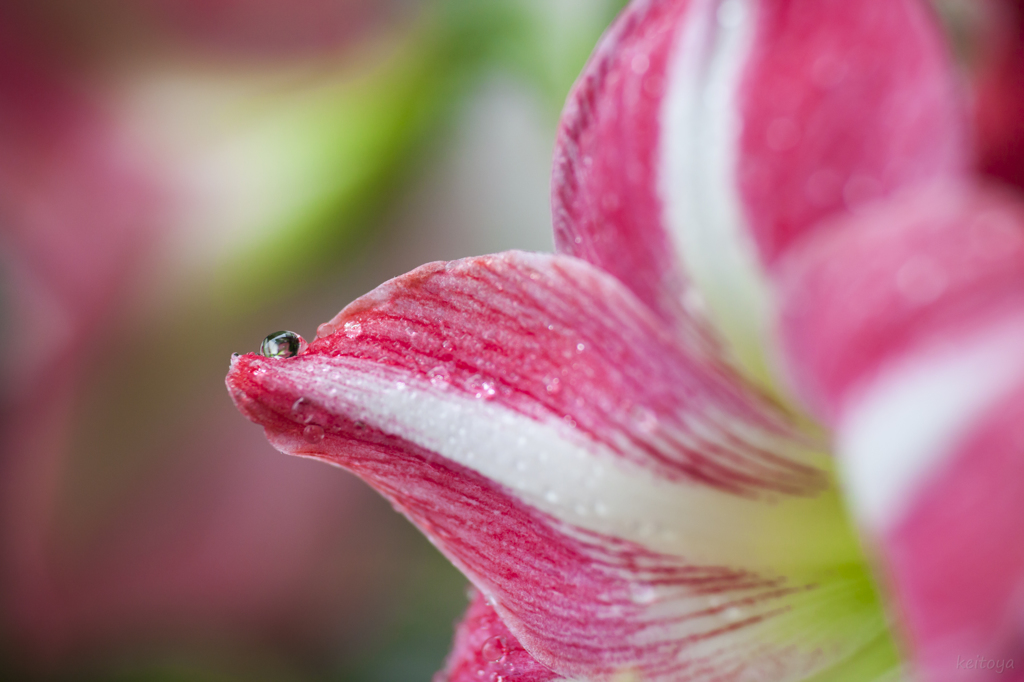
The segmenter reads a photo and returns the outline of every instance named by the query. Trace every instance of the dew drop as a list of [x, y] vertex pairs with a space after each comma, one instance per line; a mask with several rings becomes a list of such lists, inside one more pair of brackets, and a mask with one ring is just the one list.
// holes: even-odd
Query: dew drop
[[307, 343], [297, 334], [290, 331], [278, 331], [267, 336], [263, 341], [259, 351], [260, 355], [269, 358], [289, 358], [294, 356], [305, 350]]
[[311, 410], [311, 405], [307, 399], [303, 397], [299, 397], [292, 405], [292, 411], [293, 417], [300, 420], [304, 423], [309, 423], [313, 417]]
[[430, 370], [427, 375], [431, 384], [438, 388], [447, 388], [450, 383], [450, 374], [444, 366], [437, 366]]
[[324, 439], [325, 435], [324, 429], [320, 425], [310, 424], [305, 427], [303, 431], [303, 436], [306, 441], [312, 444], [320, 443]]
[[560, 379], [556, 377], [546, 378], [545, 384], [545, 388], [548, 393], [553, 395], [559, 393], [561, 389], [561, 384]]
[[551, 504], [555, 504], [559, 501], [559, 497], [557, 493], [553, 490], [549, 490], [545, 495], [545, 500]]
[[345, 323], [343, 328], [345, 333], [348, 338], [356, 338], [361, 335], [362, 331], [361, 323], [350, 321]]
[[576, 347], [577, 352], [582, 352], [584, 351], [586, 347], [584, 343], [578, 343]]
[[490, 638], [484, 642], [481, 649], [481, 653], [484, 659], [490, 662], [500, 662], [507, 654], [507, 646], [503, 637], [499, 636], [495, 636]]
[[467, 381], [467, 386], [477, 399], [491, 399], [496, 393], [495, 382], [491, 379], [479, 374], [474, 374]]
[[658, 423], [658, 416], [651, 410], [644, 406], [637, 406], [631, 412], [630, 416], [641, 432], [649, 434], [656, 430]]
[[630, 587], [630, 595], [633, 602], [639, 604], [652, 604], [656, 599], [657, 595], [654, 587], [648, 584], [632, 584]]

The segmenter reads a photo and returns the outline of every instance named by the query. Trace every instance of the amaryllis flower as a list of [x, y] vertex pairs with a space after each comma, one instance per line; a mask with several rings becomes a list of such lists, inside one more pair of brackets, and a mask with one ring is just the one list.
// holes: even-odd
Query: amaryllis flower
[[[881, 680], [902, 675], [901, 648], [925, 680], [980, 679], [1014, 670], [1012, 657], [1022, 642], [1020, 496], [999, 478], [1020, 480], [1021, 211], [1012, 200], [970, 184], [965, 118], [943, 42], [927, 4], [918, 0], [645, 0], [632, 3], [603, 40], [569, 98], [556, 148], [553, 197], [558, 256], [513, 252], [421, 267], [350, 304], [307, 342], [289, 332], [270, 338], [262, 353], [235, 357], [226, 383], [237, 406], [283, 452], [325, 460], [355, 472], [392, 501], [465, 573], [478, 591], [440, 680]], [[838, 434], [841, 471], [894, 598], [883, 606], [846, 514], [828, 432], [797, 412], [775, 378], [781, 349], [790, 384], [815, 416]]]

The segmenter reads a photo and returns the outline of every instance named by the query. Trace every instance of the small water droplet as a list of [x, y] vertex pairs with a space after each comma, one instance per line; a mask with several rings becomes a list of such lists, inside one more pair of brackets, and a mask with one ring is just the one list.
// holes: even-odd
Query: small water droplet
[[584, 351], [586, 347], [584, 343], [578, 343], [576, 347], [577, 352], [582, 352]]
[[491, 399], [496, 393], [495, 382], [491, 379], [479, 374], [474, 374], [467, 381], [467, 387], [474, 395], [478, 399]]
[[325, 435], [324, 429], [320, 425], [310, 424], [305, 427], [303, 431], [303, 436], [306, 441], [312, 444], [320, 443], [324, 439]]
[[447, 388], [450, 383], [450, 374], [444, 366], [437, 366], [430, 370], [427, 375], [432, 385], [438, 388]]
[[730, 621], [738, 621], [743, 617], [743, 613], [741, 609], [737, 607], [729, 607], [724, 613], [725, 618]]
[[306, 398], [300, 397], [293, 403], [292, 408], [293, 417], [300, 420], [304, 423], [308, 423], [312, 420], [313, 416], [311, 409], [312, 406]]
[[333, 334], [336, 330], [335, 326], [330, 323], [322, 323], [317, 329], [317, 338], [324, 338]]
[[638, 583], [630, 585], [630, 596], [633, 601], [638, 604], [651, 604], [657, 599], [657, 593], [652, 585]]
[[402, 391], [406, 390], [407, 386], [408, 385], [404, 382], [400, 381], [396, 382], [395, 386], [398, 391]]
[[556, 504], [559, 500], [559, 496], [554, 490], [550, 490], [545, 493], [545, 500], [552, 504]]
[[361, 323], [350, 321], [345, 323], [343, 328], [345, 333], [348, 338], [355, 338], [361, 335], [362, 331]]
[[654, 431], [658, 425], [658, 416], [651, 410], [644, 406], [637, 406], [631, 412], [631, 417], [639, 429], [643, 432], [648, 434]]
[[561, 383], [559, 378], [555, 377], [546, 378], [545, 382], [545, 388], [548, 393], [553, 395], [559, 393], [561, 389]]
[[355, 421], [353, 425], [356, 430], [361, 430], [365, 428], [365, 423], [359, 420]]
[[303, 338], [296, 333], [289, 331], [279, 331], [269, 335], [263, 340], [259, 352], [264, 357], [277, 359], [282, 358], [289, 358], [294, 356], [305, 350], [307, 345]]
[[507, 655], [507, 645], [503, 637], [499, 636], [495, 636], [490, 638], [484, 642], [481, 649], [481, 653], [484, 659], [490, 662], [499, 662]]

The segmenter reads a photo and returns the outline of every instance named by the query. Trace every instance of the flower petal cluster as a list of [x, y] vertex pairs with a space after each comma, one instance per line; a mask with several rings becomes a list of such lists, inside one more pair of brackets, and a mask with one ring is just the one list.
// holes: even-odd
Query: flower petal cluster
[[[636, 0], [606, 34], [568, 100], [556, 147], [552, 202], [558, 255], [507, 253], [423, 266], [350, 304], [293, 358], [234, 358], [226, 384], [237, 406], [283, 452], [325, 460], [362, 476], [423, 530], [479, 590], [440, 680], [881, 680], [901, 676], [896, 636], [922, 679], [945, 680], [954, 672], [957, 654], [1005, 659], [1022, 644], [1021, 478], [1024, 369], [1021, 359], [1024, 214], [1013, 196], [977, 185], [971, 177], [967, 118], [941, 34], [926, 4], [917, 0]], [[883, 609], [839, 490], [845, 492], [894, 599]], [[832, 441], [798, 412], [798, 404], [832, 430], [837, 459], [828, 454]]]

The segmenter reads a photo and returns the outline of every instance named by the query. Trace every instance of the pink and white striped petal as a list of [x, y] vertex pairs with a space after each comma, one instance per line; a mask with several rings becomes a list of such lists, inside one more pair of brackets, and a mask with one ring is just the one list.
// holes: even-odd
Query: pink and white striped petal
[[[566, 106], [556, 148], [553, 193], [556, 240], [560, 252], [579, 256], [613, 273], [667, 320], [703, 301], [740, 362], [757, 377], [768, 380], [762, 351], [768, 311], [766, 276], [783, 253], [826, 215], [856, 211], [865, 203], [919, 182], [955, 173], [965, 166], [965, 126], [940, 31], [920, 0], [793, 0], [646, 0], [632, 3], [601, 43], [573, 91]], [[687, 278], [698, 286], [701, 297], [686, 290]]]
[[793, 251], [781, 268], [781, 337], [799, 393], [835, 426], [844, 479], [855, 513], [881, 552], [918, 666], [928, 679], [951, 679], [958, 657], [1004, 660], [1019, 654], [1024, 644], [1024, 522], [1021, 487], [1024, 458], [1024, 250], [1024, 206], [1014, 197], [983, 188], [956, 185], [933, 187], [822, 230], [814, 240]]
[[966, 346], [967, 340], [1018, 315], [1024, 302], [1024, 204], [1006, 192], [960, 183], [941, 183], [923, 188], [857, 216], [840, 219], [826, 225], [781, 265], [778, 279], [779, 333], [796, 391], [822, 420], [834, 425], [860, 385], [871, 382], [883, 366], [893, 358], [919, 353], [922, 347]]
[[682, 342], [617, 280], [575, 258], [515, 253], [428, 265], [388, 283], [344, 309], [296, 358], [274, 360], [251, 355], [235, 359], [227, 383], [237, 405], [284, 452], [323, 459], [358, 473], [408, 515], [489, 599], [507, 628], [536, 660], [566, 678], [603, 680], [634, 671], [646, 680], [713, 680], [761, 675], [780, 680], [798, 679], [854, 655], [886, 632], [830, 480], [829, 463], [777, 408], [747, 386], [730, 369]]
[[446, 662], [444, 669], [434, 676], [433, 682], [479, 682], [483, 680], [490, 682], [557, 682], [563, 678], [538, 662], [529, 654], [509, 631], [485, 596], [474, 591], [471, 604], [456, 631], [453, 649]]

